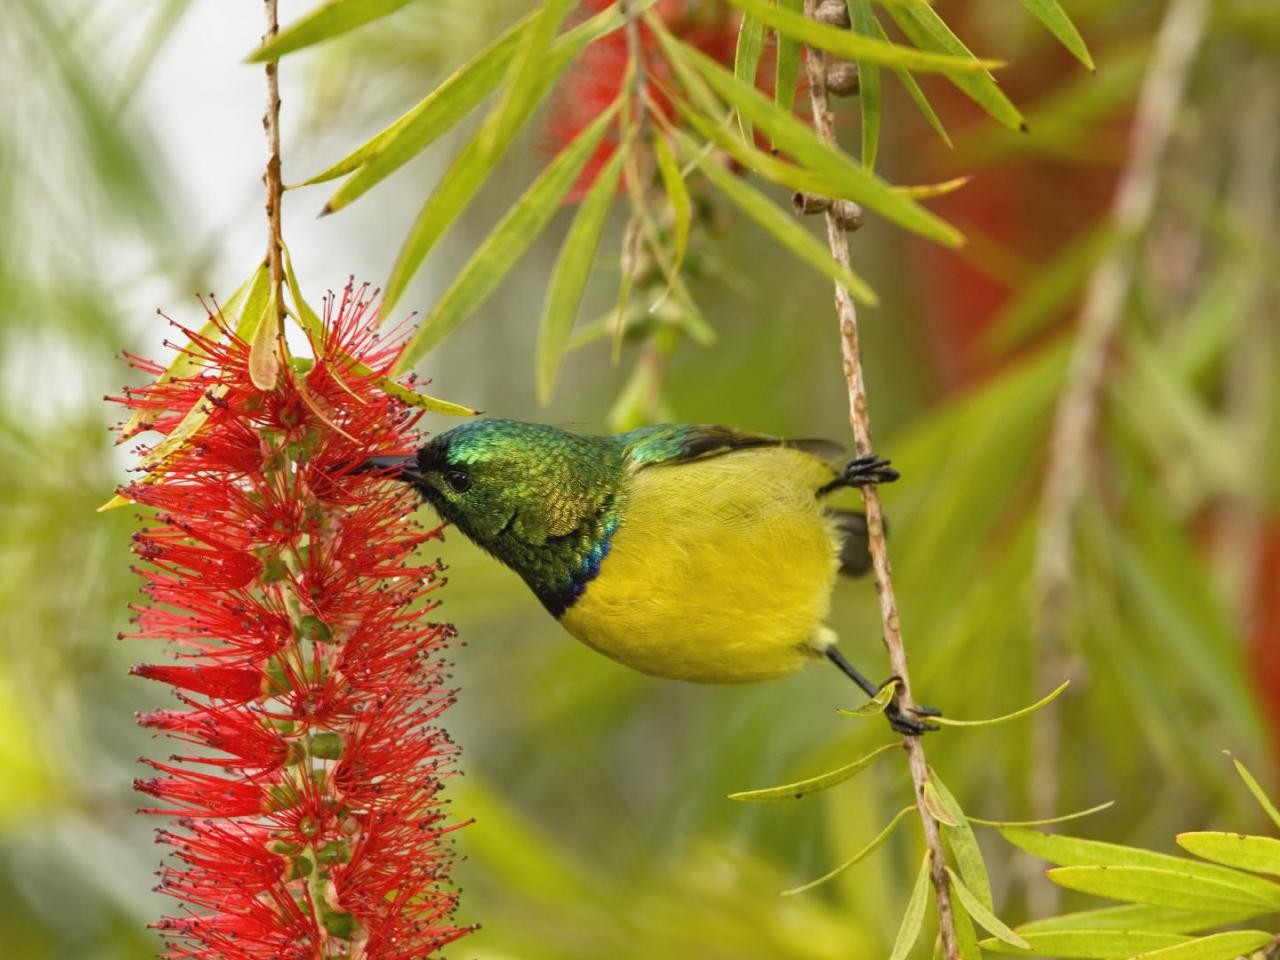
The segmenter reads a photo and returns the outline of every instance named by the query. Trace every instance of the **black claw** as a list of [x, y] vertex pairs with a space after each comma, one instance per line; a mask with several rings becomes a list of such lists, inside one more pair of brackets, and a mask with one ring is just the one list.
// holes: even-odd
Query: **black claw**
[[[939, 726], [916, 718], [923, 716], [941, 716], [941, 711], [931, 707], [912, 707], [908, 714], [899, 706], [896, 694], [885, 709], [885, 715], [892, 729], [897, 733], [908, 736], [918, 736], [926, 732], [940, 730]], [[899, 676], [895, 675], [890, 677], [879, 686], [882, 691], [887, 685], [896, 683], [900, 689], [903, 683]]]
[[842, 478], [847, 486], [864, 486], [872, 484], [893, 482], [900, 478], [899, 472], [890, 466], [890, 461], [871, 452], [852, 459], [846, 466]]
[[930, 716], [934, 717], [943, 716], [942, 711], [938, 708], [923, 706], [917, 706], [912, 708], [911, 712], [918, 716]]

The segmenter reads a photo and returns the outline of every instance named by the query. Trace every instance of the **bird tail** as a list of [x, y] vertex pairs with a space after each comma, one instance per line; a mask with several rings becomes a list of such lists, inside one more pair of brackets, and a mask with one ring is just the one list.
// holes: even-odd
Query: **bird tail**
[[[836, 510], [828, 510], [828, 515], [834, 520], [834, 524], [840, 543], [840, 561], [839, 572], [845, 576], [858, 577], [866, 575], [872, 568], [867, 523], [865, 514], [859, 511]], [[888, 531], [887, 519], [885, 525], [886, 535]]]

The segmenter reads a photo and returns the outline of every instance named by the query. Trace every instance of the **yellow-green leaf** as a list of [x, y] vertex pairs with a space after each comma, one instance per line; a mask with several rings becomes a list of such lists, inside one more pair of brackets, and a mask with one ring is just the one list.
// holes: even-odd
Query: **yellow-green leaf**
[[329, 0], [284, 29], [275, 37], [255, 50], [247, 57], [248, 62], [264, 62], [274, 60], [294, 51], [337, 37], [372, 21], [386, 16], [405, 6], [411, 0]]
[[870, 698], [868, 702], [859, 707], [850, 710], [838, 709], [837, 713], [843, 716], [856, 717], [861, 718], [878, 716], [883, 713], [893, 698], [900, 683], [895, 679], [880, 688], [874, 697]]
[[536, 358], [537, 386], [540, 402], [546, 404], [552, 395], [558, 371], [590, 274], [611, 203], [616, 192], [625, 154], [619, 148], [612, 156], [584, 199], [564, 242], [552, 274], [538, 338]]
[[1030, 944], [995, 916], [993, 912], [964, 883], [956, 872], [948, 866], [947, 871], [953, 889], [957, 894], [966, 911], [972, 919], [1002, 942], [1021, 949], [1030, 950]]
[[1273, 935], [1264, 931], [1246, 930], [1222, 932], [1199, 938], [1180, 945], [1165, 947], [1134, 956], [1131, 960], [1232, 960], [1264, 946], [1274, 939]]
[[269, 391], [274, 389], [278, 380], [280, 360], [277, 350], [277, 342], [280, 331], [279, 315], [275, 305], [275, 295], [272, 294], [258, 322], [251, 342], [248, 363], [248, 370], [251, 381], [258, 390]]
[[1039, 710], [1057, 698], [1069, 685], [1070, 681], [1064, 681], [1060, 686], [1039, 701], [1026, 707], [1002, 716], [985, 720], [974, 720], [968, 721], [942, 717], [931, 717], [931, 721], [950, 726], [967, 727], [991, 726], [1009, 722]]
[[928, 899], [930, 866], [930, 859], [928, 851], [926, 851], [898, 931], [889, 960], [905, 960], [918, 939], [922, 927], [924, 914]]
[[879, 757], [889, 751], [902, 749], [902, 742], [895, 742], [880, 747], [868, 754], [846, 765], [811, 778], [775, 787], [733, 793], [728, 796], [729, 799], [747, 802], [774, 802], [801, 798], [809, 794], [830, 788], [851, 778], [859, 773]]
[[[881, 121], [881, 81], [880, 66], [865, 59], [858, 61], [859, 97], [862, 156], [863, 166], [869, 170], [874, 169], [878, 149]], [[851, 22], [851, 29], [860, 35], [873, 39], [878, 39], [878, 25], [868, 0], [848, 0], [847, 5]]]
[[923, 790], [924, 802], [931, 815], [940, 823], [952, 827], [958, 827], [962, 821], [950, 809], [947, 803], [942, 798], [931, 780], [926, 782]]
[[1030, 827], [1056, 824], [1088, 816], [1114, 806], [1115, 801], [1108, 801], [1086, 809], [1050, 818], [1025, 821], [999, 821], [968, 816], [969, 822], [997, 828], [1006, 827]]
[[827, 248], [793, 218], [712, 158], [705, 157], [687, 137], [682, 139], [682, 148], [718, 190], [748, 216], [769, 232], [794, 254], [831, 279], [845, 287], [854, 297], [869, 304], [877, 302], [874, 291], [858, 276], [835, 261]]
[[1177, 843], [1191, 853], [1216, 863], [1249, 871], [1280, 875], [1280, 839], [1223, 832], [1187, 832], [1176, 836]]
[[1083, 64], [1090, 70], [1094, 70], [1094, 64], [1085, 44], [1077, 29], [1056, 0], [1020, 0], [1023, 6], [1042, 22], [1047, 29]]
[[852, 857], [826, 874], [818, 878], [800, 886], [782, 891], [782, 896], [790, 896], [804, 892], [832, 879], [858, 863], [877, 849], [886, 841], [900, 822], [916, 808], [913, 806], [907, 806], [900, 810], [883, 830], [865, 846]]
[[728, 0], [735, 6], [781, 34], [846, 60], [875, 63], [920, 72], [937, 72], [952, 76], [958, 74], [971, 75], [1001, 66], [1000, 61], [975, 59], [967, 50], [960, 54], [930, 52], [874, 39], [815, 21], [784, 7], [773, 6], [765, 0]]
[[[755, 87], [757, 71], [763, 45], [764, 25], [750, 14], [744, 14], [740, 25], [734, 59], [734, 73], [740, 82]], [[750, 119], [739, 113], [738, 118], [740, 130], [743, 140], [749, 143], [754, 141], [752, 125]]]
[[653, 141], [659, 171], [665, 192], [671, 205], [674, 219], [674, 254], [670, 272], [678, 273], [686, 253], [692, 220], [692, 202], [681, 171], [673, 153], [665, 138], [657, 136]]
[[[1158, 932], [1130, 930], [1093, 930], [1089, 929], [1033, 933], [1020, 928], [1017, 933], [1029, 944], [1036, 955], [1085, 960], [1110, 960], [1188, 942], [1190, 938], [1182, 935]], [[1022, 949], [1012, 947], [994, 938], [980, 942], [981, 947], [992, 952], [1025, 954]]]
[[[776, 44], [775, 61], [775, 103], [779, 109], [790, 114], [794, 108], [800, 62], [801, 44], [791, 37], [775, 33]], [[779, 5], [799, 15], [803, 10], [803, 0], [779, 0]]]
[[1268, 884], [1275, 891], [1266, 897], [1250, 885], [1213, 879], [1187, 871], [1139, 866], [1105, 865], [1054, 867], [1045, 874], [1054, 882], [1066, 888], [1123, 901], [1189, 909], [1227, 910], [1252, 903], [1260, 914], [1280, 909], [1280, 886]]
[[739, 109], [799, 164], [842, 185], [836, 195], [850, 198], [913, 231], [945, 244], [957, 246], [964, 242], [961, 233], [911, 199], [897, 195], [889, 185], [846, 155], [826, 143], [805, 123], [783, 111], [757, 90], [739, 83], [731, 72], [712, 59], [672, 38], [658, 26], [659, 37], [687, 89], [692, 84], [683, 76], [694, 67], [718, 95]]
[[932, 788], [938, 800], [945, 809], [951, 822], [943, 821], [945, 834], [960, 872], [970, 889], [989, 912], [995, 909], [988, 875], [982, 853], [967, 817], [954, 797], [931, 767], [927, 786]]
[[[1255, 908], [1237, 908], [1233, 911], [1189, 910], [1143, 904], [1124, 905], [1076, 912], [1029, 922], [1019, 926], [1018, 932], [1027, 938], [1041, 933], [1101, 930], [1119, 932], [1143, 931], [1170, 934], [1187, 934], [1235, 923], [1255, 914]], [[1122, 951], [1112, 955], [1127, 955]], [[1161, 945], [1153, 943], [1149, 949]]]
[[617, 114], [620, 103], [615, 102], [614, 106], [600, 115], [557, 156], [528, 188], [486, 238], [438, 301], [408, 344], [395, 365], [396, 373], [408, 369], [453, 332], [486, 298], [547, 225]]
[[[908, 38], [922, 50], [963, 58], [967, 57], [980, 66], [980, 62], [954, 34], [932, 7], [924, 3], [890, 4], [886, 9]], [[988, 71], [980, 70], [976, 72], [948, 72], [948, 79], [999, 122], [1015, 130], [1026, 128], [1021, 114], [998, 86]]]
[[1227, 756], [1231, 759], [1239, 775], [1260, 805], [1275, 825], [1280, 828], [1280, 813], [1260, 784], [1243, 763], [1228, 752]]

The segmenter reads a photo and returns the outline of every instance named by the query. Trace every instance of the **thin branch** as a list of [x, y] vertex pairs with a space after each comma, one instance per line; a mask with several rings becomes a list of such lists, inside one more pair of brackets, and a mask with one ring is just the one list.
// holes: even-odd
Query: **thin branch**
[[[1100, 407], [1111, 344], [1119, 330], [1135, 267], [1136, 241], [1151, 220], [1161, 167], [1205, 25], [1208, 0], [1170, 0], [1142, 83], [1131, 132], [1128, 162], [1119, 179], [1110, 214], [1114, 251], [1095, 268], [1087, 287], [1065, 385], [1057, 406], [1050, 441], [1049, 462], [1042, 490], [1040, 522], [1034, 568], [1034, 655], [1040, 687], [1057, 686], [1068, 672], [1065, 628], [1073, 562], [1072, 535], [1075, 509], [1085, 485], [1090, 443]], [[1031, 805], [1035, 818], [1049, 817], [1057, 808], [1060, 728], [1055, 711], [1038, 713], [1032, 728]], [[1057, 889], [1037, 882], [1029, 888], [1033, 916], [1054, 911]]]
[[[906, 652], [903, 643], [886, 543], [883, 513], [875, 486], [862, 488], [876, 588], [879, 596], [884, 640], [893, 674], [901, 679], [899, 704], [908, 714], [915, 705], [911, 692]], [[930, 876], [935, 892], [940, 935], [945, 960], [959, 960], [949, 884], [939, 826], [925, 804], [924, 790], [930, 776], [920, 737], [908, 737], [904, 740], [926, 846], [930, 856]], [[844, 372], [848, 388], [849, 418], [857, 454], [865, 454], [872, 450], [871, 428], [861, 364], [855, 304], [848, 290], [835, 284], [835, 305], [839, 324]], [[826, 55], [811, 48], [805, 56], [815, 132], [827, 143], [835, 145], [834, 119], [826, 88]], [[851, 267], [846, 223], [836, 205], [830, 205], [825, 213], [829, 245], [833, 258], [845, 268]], [[813, 19], [818, 5], [816, 0], [805, 0], [805, 15]]]
[[[270, 60], [265, 65], [267, 97], [263, 123], [267, 144], [267, 162], [263, 179], [266, 190], [266, 209], [268, 228], [267, 260], [272, 294], [274, 298], [277, 320], [277, 336], [283, 338], [285, 311], [283, 292], [284, 277], [281, 214], [283, 187], [281, 172], [281, 152], [279, 118], [281, 105], [278, 78], [278, 61]], [[277, 0], [264, 0], [266, 19], [266, 32], [263, 37], [263, 43], [270, 42], [278, 33]]]

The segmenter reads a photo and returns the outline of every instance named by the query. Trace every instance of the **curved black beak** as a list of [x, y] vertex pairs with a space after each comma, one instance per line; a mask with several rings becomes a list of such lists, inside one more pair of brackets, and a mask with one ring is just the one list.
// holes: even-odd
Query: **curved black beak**
[[384, 473], [386, 477], [412, 484], [416, 484], [423, 479], [419, 468], [416, 454], [397, 456], [383, 456], [370, 458], [361, 463], [354, 468], [353, 473], [371, 472], [375, 471]]

